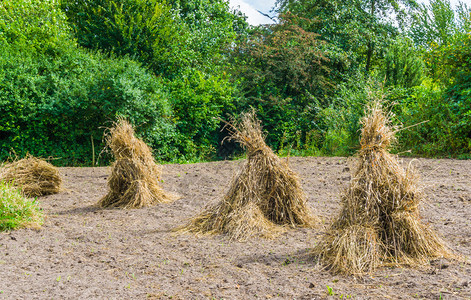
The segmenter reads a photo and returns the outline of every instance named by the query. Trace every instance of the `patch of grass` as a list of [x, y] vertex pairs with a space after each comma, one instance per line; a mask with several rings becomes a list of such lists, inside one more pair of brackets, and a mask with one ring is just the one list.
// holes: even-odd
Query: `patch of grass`
[[334, 291], [333, 293], [333, 288], [327, 285], [328, 286], [326, 286], [328, 291], [328, 295], [331, 296], [335, 295]]
[[24, 197], [19, 189], [12, 186], [0, 180], [0, 231], [14, 230], [14, 229], [30, 227], [39, 229], [44, 220], [43, 215], [39, 206], [36, 198], [30, 199]]

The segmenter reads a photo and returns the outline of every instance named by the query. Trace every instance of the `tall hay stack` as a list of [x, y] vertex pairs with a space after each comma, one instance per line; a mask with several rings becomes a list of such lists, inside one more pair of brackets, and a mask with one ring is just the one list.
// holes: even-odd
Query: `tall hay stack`
[[237, 125], [235, 120], [228, 124], [230, 134], [230, 138], [238, 142], [247, 150], [247, 161], [233, 181], [228, 192], [221, 201], [190, 221], [187, 225], [178, 229], [179, 232], [190, 232], [198, 234], [227, 234], [230, 239], [244, 240], [253, 236], [259, 236], [269, 238], [274, 237], [283, 231], [285, 226], [297, 226], [312, 227], [316, 219], [312, 215], [306, 203], [305, 197], [297, 176], [289, 167], [286, 162], [280, 159], [265, 143], [260, 124], [253, 110], [242, 115], [241, 121]]
[[61, 190], [62, 179], [57, 168], [44, 160], [32, 156], [28, 154], [25, 158], [5, 164], [0, 170], [0, 181], [4, 181], [13, 185], [21, 189], [24, 195], [28, 197], [34, 197], [57, 193]]
[[389, 265], [394, 266], [402, 264], [411, 265], [423, 264], [433, 258], [454, 256], [444, 243], [430, 227], [421, 222], [418, 205], [425, 198], [418, 185], [418, 176], [410, 166], [406, 171], [400, 165], [396, 157], [387, 152], [395, 139], [394, 135], [397, 128], [391, 125], [390, 115], [383, 112], [381, 101], [375, 101], [369, 106], [365, 116], [361, 121], [363, 127], [361, 132], [360, 149], [357, 155], [358, 159], [358, 165], [350, 184], [342, 197], [342, 209], [328, 231], [322, 242], [315, 247], [314, 252], [332, 271], [354, 275], [358, 275], [375, 270], [379, 265]]
[[108, 180], [109, 192], [96, 204], [100, 207], [117, 208], [139, 208], [172, 201], [176, 197], [164, 191], [159, 182], [161, 179], [161, 168], [156, 164], [152, 155], [151, 148], [141, 140], [135, 137], [135, 133], [131, 124], [127, 121], [123, 119], [119, 119], [110, 130], [109, 134], [105, 137], [107, 145], [111, 150], [116, 160], [112, 166], [112, 173]]

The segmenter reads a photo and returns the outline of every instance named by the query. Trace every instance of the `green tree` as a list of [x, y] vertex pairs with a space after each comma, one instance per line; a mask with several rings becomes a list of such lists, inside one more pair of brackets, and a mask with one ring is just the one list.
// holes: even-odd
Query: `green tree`
[[458, 18], [457, 23], [462, 32], [470, 32], [471, 30], [471, 7], [469, 7], [464, 3], [460, 1], [457, 7], [456, 12], [457, 10]]
[[445, 84], [455, 77], [456, 69], [450, 67], [448, 54], [449, 54], [448, 46], [460, 44], [463, 39], [466, 39], [466, 35], [470, 30], [471, 10], [465, 4], [460, 2], [454, 11], [448, 0], [432, 0], [429, 5], [422, 5], [418, 13], [414, 15], [414, 20], [409, 34], [417, 45], [421, 46], [425, 51], [424, 57], [428, 71], [429, 76], [435, 79], [442, 80]]
[[418, 44], [428, 48], [434, 45], [438, 45], [447, 44], [455, 33], [457, 32], [457, 24], [455, 18], [455, 13], [452, 8], [449, 0], [431, 0], [428, 5], [423, 3], [414, 15], [414, 20], [410, 29], [410, 34], [413, 40]]
[[[381, 53], [381, 50], [387, 46], [390, 38], [396, 36], [398, 32], [395, 22], [401, 25], [405, 22], [409, 10], [414, 9], [417, 5], [414, 0], [355, 0], [351, 1], [331, 0], [302, 0], [298, 1], [290, 0], [278, 0], [279, 10], [283, 12], [289, 11], [302, 17], [317, 21], [305, 29], [312, 31], [320, 35], [322, 39], [326, 40], [346, 51], [348, 56], [356, 60], [364, 66], [367, 72], [372, 68], [375, 52]], [[395, 15], [394, 20], [389, 16]]]
[[386, 81], [386, 85], [391, 86], [397, 86], [407, 88], [409, 88], [420, 85], [421, 82], [424, 76], [424, 70], [425, 68], [423, 59], [420, 50], [415, 47], [410, 39], [402, 37], [399, 37], [394, 43], [389, 46], [385, 53], [383, 66], [381, 70], [381, 75], [384, 75]]
[[212, 1], [206, 0], [191, 1], [129, 0], [118, 1], [110, 0], [87, 0], [79, 2], [72, 0], [64, 0], [63, 8], [68, 15], [80, 43], [86, 47], [121, 56], [127, 55], [140, 61], [155, 74], [166, 88], [172, 108], [175, 113], [174, 121], [178, 130], [178, 151], [183, 156], [189, 155], [194, 158], [197, 152], [206, 157], [219, 144], [216, 138], [219, 121], [216, 119], [231, 108], [233, 87], [225, 70], [230, 70], [229, 58], [232, 54], [234, 46], [248, 26], [243, 16], [230, 10], [227, 2], [223, 0]]
[[36, 1], [36, 9], [31, 12], [31, 5], [30, 1], [18, 0], [5, 0], [0, 2], [0, 43], [15, 44], [18, 48], [37, 53], [44, 53], [52, 56], [58, 54], [61, 50], [75, 45], [70, 27], [67, 25], [66, 17], [55, 3], [55, 0], [40, 0]]
[[231, 54], [231, 50], [235, 44], [243, 37], [247, 35], [248, 25], [243, 15], [239, 12], [230, 9], [228, 1], [222, 0], [195, 0], [189, 1], [173, 0], [169, 0], [169, 4], [177, 11], [185, 29], [190, 33], [185, 37], [188, 51], [185, 55], [191, 58], [193, 68], [209, 73], [219, 72], [221, 68], [225, 68], [228, 64], [228, 60]]
[[119, 115], [126, 117], [138, 126], [138, 130], [156, 149], [155, 154], [164, 159], [172, 158], [172, 150], [170, 146], [176, 137], [174, 124], [171, 120], [172, 113], [167, 94], [155, 76], [150, 73], [138, 63], [128, 58], [112, 58], [77, 47], [63, 13], [59, 8], [56, 1], [9, 0], [1, 2], [0, 17], [0, 30], [2, 38], [0, 42], [0, 159], [6, 159], [12, 149], [20, 157], [28, 153], [44, 157], [62, 157], [58, 164], [86, 164], [92, 162], [92, 140], [98, 153], [102, 146], [103, 129]]
[[74, 30], [79, 43], [83, 46], [92, 49], [98, 49], [114, 53], [121, 56], [126, 55], [138, 59], [157, 74], [170, 78], [176, 77], [186, 69], [191, 68], [210, 73], [220, 69], [215, 67], [226, 65], [229, 49], [240, 33], [248, 26], [243, 17], [230, 10], [227, 2], [222, 0], [214, 1], [178, 1], [152, 0], [85, 0], [81, 1], [69, 0], [63, 0], [62, 5]]
[[113, 53], [119, 56], [127, 55], [138, 60], [158, 74], [163, 74], [167, 76], [172, 76], [188, 64], [185, 54], [185, 41], [189, 34], [179, 27], [177, 15], [167, 3], [154, 0], [126, 0], [122, 1], [106, 0], [85, 0], [81, 1], [65, 0], [61, 3], [71, 25], [74, 29], [79, 44], [86, 48], [102, 50], [106, 53]]
[[269, 131], [268, 142], [277, 147], [283, 138], [294, 139], [296, 135], [301, 135], [305, 138], [306, 133], [312, 129], [316, 108], [319, 104], [324, 102], [332, 92], [334, 86], [330, 77], [330, 61], [326, 54], [328, 50], [326, 42], [320, 40], [317, 34], [306, 31], [300, 27], [298, 23], [307, 21], [289, 14], [280, 16], [280, 22], [267, 28], [259, 28], [246, 43], [242, 44], [239, 50], [238, 62], [240, 66], [236, 71], [235, 78], [240, 78], [240, 88], [245, 101], [237, 103], [242, 111], [250, 106], [256, 107], [259, 111], [258, 115], [263, 119], [265, 128]]

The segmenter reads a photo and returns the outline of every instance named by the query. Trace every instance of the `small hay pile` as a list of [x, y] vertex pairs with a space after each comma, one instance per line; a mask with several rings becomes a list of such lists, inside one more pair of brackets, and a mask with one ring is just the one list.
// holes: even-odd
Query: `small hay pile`
[[3, 166], [0, 171], [0, 181], [4, 181], [20, 188], [24, 195], [28, 197], [34, 197], [51, 194], [58, 193], [61, 189], [62, 180], [59, 173], [58, 169], [51, 164], [42, 159], [34, 157], [28, 154], [25, 158], [8, 163]]
[[290, 170], [286, 162], [281, 160], [265, 143], [260, 124], [256, 119], [254, 110], [242, 115], [241, 121], [236, 128], [236, 122], [228, 123], [230, 138], [240, 143], [247, 150], [247, 161], [238, 175], [234, 179], [228, 192], [218, 204], [209, 208], [185, 226], [178, 229], [179, 232], [190, 232], [198, 234], [227, 234], [231, 239], [244, 240], [253, 236], [259, 236], [269, 238], [276, 236], [284, 230], [283, 226], [298, 226], [309, 227], [313, 225], [315, 220], [306, 204], [305, 197], [296, 174]]
[[376, 101], [368, 107], [367, 115], [361, 120], [363, 127], [361, 133], [361, 149], [358, 153], [358, 166], [350, 184], [342, 198], [342, 208], [340, 214], [335, 220], [328, 231], [323, 241], [315, 247], [314, 252], [332, 271], [354, 275], [370, 272], [381, 265], [388, 265], [395, 266], [400, 264], [415, 265], [425, 263], [433, 258], [452, 256], [451, 252], [433, 230], [421, 222], [418, 207], [424, 196], [418, 187], [418, 177], [412, 168], [405, 170], [401, 167], [396, 157], [390, 154], [388, 150], [395, 139], [394, 135], [397, 128], [390, 125], [390, 115], [383, 112], [381, 101]]
[[159, 184], [161, 173], [161, 169], [155, 162], [150, 147], [141, 140], [135, 137], [135, 133], [131, 124], [124, 119], [120, 119], [105, 137], [106, 143], [111, 149], [116, 160], [113, 164], [112, 169], [112, 173], [108, 180], [109, 192], [96, 204], [100, 207], [140, 208], [146, 206], [172, 201], [175, 196], [165, 192]]

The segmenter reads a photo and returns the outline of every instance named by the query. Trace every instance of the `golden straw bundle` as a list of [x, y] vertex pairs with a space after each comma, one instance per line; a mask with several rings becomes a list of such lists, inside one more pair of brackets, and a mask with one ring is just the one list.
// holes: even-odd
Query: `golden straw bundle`
[[153, 205], [158, 203], [169, 202], [173, 200], [175, 196], [165, 192], [159, 184], [161, 173], [161, 169], [155, 162], [150, 147], [141, 140], [135, 137], [135, 133], [131, 124], [127, 121], [123, 119], [119, 119], [106, 137], [107, 144], [111, 149], [116, 159], [112, 167], [112, 173], [108, 180], [109, 192], [98, 202], [98, 206], [105, 207], [138, 208]]
[[284, 230], [282, 226], [301, 226], [308, 227], [313, 225], [315, 220], [308, 207], [297, 176], [288, 166], [286, 162], [281, 160], [265, 143], [260, 124], [253, 110], [242, 115], [241, 122], [235, 126], [236, 122], [228, 123], [231, 134], [230, 138], [235, 140], [244, 146], [247, 152], [247, 161], [238, 175], [233, 181], [228, 192], [218, 204], [209, 208], [185, 226], [177, 230], [181, 232], [190, 232], [198, 234], [214, 234], [218, 233], [227, 234], [232, 239], [244, 240], [252, 236], [260, 236], [268, 238], [274, 237]]
[[424, 195], [418, 187], [418, 177], [412, 168], [405, 170], [401, 167], [396, 157], [390, 154], [388, 150], [395, 139], [394, 134], [397, 127], [391, 126], [390, 115], [383, 112], [381, 101], [376, 101], [369, 106], [365, 116], [361, 121], [362, 125], [361, 138], [360, 142], [361, 148], [357, 155], [358, 159], [358, 165], [350, 184], [342, 197], [342, 209], [328, 231], [323, 241], [315, 247], [314, 252], [320, 259], [335, 272], [350, 274], [360, 274], [372, 271], [380, 265], [392, 265], [405, 264], [412, 265], [424, 263], [434, 258], [452, 256], [451, 252], [433, 230], [420, 221], [418, 206]]
[[57, 193], [60, 191], [62, 182], [58, 169], [51, 164], [42, 159], [36, 158], [28, 154], [25, 158], [5, 164], [0, 171], [0, 180], [10, 183], [21, 189], [25, 196], [29, 197], [33, 197]]

